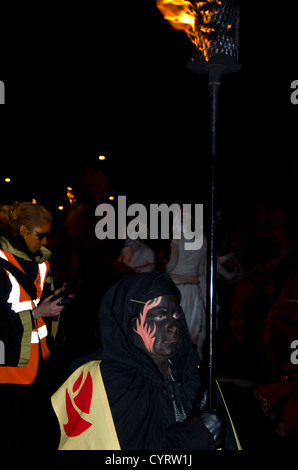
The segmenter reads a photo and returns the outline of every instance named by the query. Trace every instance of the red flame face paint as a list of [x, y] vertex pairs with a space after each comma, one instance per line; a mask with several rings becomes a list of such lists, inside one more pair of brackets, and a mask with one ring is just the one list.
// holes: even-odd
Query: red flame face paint
[[160, 296], [152, 300], [146, 302], [143, 310], [140, 314], [140, 316], [136, 324], [137, 328], [133, 330], [142, 338], [142, 339], [146, 349], [150, 352], [152, 352], [155, 339], [156, 327], [155, 324], [152, 330], [147, 323], [146, 325], [146, 318], [149, 311], [150, 310], [155, 307], [161, 302], [162, 296]]

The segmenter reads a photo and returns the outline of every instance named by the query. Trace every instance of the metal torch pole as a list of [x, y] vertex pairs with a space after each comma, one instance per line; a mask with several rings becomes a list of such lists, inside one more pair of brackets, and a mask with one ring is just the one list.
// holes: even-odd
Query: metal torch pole
[[210, 219], [209, 224], [209, 233], [207, 249], [207, 312], [209, 312], [208, 318], [208, 329], [209, 339], [208, 343], [209, 349], [209, 361], [207, 383], [208, 394], [207, 399], [207, 406], [211, 409], [215, 407], [216, 400], [215, 379], [215, 358], [216, 318], [216, 307], [217, 303], [216, 294], [217, 262], [216, 231], [217, 208], [216, 205], [216, 166], [218, 122], [218, 100], [220, 85], [220, 72], [216, 66], [209, 71], [209, 79], [208, 83], [209, 91], [210, 123], [210, 136], [211, 150], [210, 173], [210, 188], [209, 205], [210, 203], [209, 215]]
[[217, 259], [216, 236], [216, 221], [217, 217], [216, 198], [216, 166], [218, 127], [218, 100], [222, 74], [228, 74], [236, 72], [242, 67], [235, 63], [226, 55], [220, 54], [215, 56], [208, 62], [203, 62], [190, 61], [187, 66], [196, 73], [208, 73], [209, 99], [210, 125], [210, 141], [211, 145], [210, 158], [210, 188], [208, 213], [209, 213], [207, 253], [207, 284], [206, 307], [206, 313], [208, 333], [206, 340], [209, 350], [209, 358], [207, 382], [207, 404], [210, 409], [214, 408], [216, 403], [215, 363], [215, 357], [216, 349], [215, 345], [216, 331], [216, 299]]
[[[198, 6], [195, 26], [198, 41], [194, 57], [187, 65], [190, 69], [199, 74], [208, 73], [211, 149], [210, 154], [210, 191], [208, 200], [209, 206], [208, 236], [207, 247], [207, 282], [206, 305], [206, 314], [208, 333], [206, 340], [209, 350], [209, 358], [207, 382], [207, 406], [211, 409], [215, 407], [216, 403], [215, 361], [216, 345], [215, 341], [216, 335], [216, 309], [217, 301], [216, 297], [217, 269], [216, 224], [217, 215], [216, 200], [216, 171], [218, 127], [218, 99], [222, 75], [234, 73], [240, 70], [241, 66], [234, 61], [238, 59], [239, 25], [239, 16], [240, 0], [226, 0], [222, 2], [216, 2], [216, 8], [208, 5], [212, 13], [207, 22], [204, 16], [205, 9]], [[204, 25], [208, 25], [207, 39], [204, 43]], [[208, 51], [208, 57], [206, 61], [206, 47]]]

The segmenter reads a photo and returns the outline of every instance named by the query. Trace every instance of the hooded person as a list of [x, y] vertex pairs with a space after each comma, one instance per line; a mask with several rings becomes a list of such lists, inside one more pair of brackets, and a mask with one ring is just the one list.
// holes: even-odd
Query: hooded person
[[[192, 346], [188, 330], [180, 303], [180, 292], [168, 274], [142, 273], [123, 279], [111, 287], [103, 297], [99, 313], [100, 349], [87, 357], [81, 358], [73, 363], [73, 373], [51, 399], [60, 424], [61, 434], [60, 449], [72, 449], [171, 450], [197, 450], [223, 448], [238, 448], [225, 412], [222, 417], [217, 410], [203, 410], [196, 403], [201, 384], [198, 354]], [[223, 431], [228, 423], [227, 434]], [[100, 404], [98, 399], [99, 393], [101, 397]], [[96, 398], [97, 405], [92, 404]], [[99, 431], [99, 423], [103, 431]]]

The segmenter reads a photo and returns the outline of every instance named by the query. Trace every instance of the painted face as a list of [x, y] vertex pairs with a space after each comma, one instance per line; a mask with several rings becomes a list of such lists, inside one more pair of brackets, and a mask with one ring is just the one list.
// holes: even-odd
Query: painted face
[[135, 344], [139, 347], [147, 352], [152, 358], [156, 362], [161, 359], [173, 357], [176, 354], [179, 344], [181, 332], [180, 312], [179, 301], [177, 295], [164, 295], [148, 301], [144, 306], [142, 311], [137, 318], [134, 330], [135, 338]]
[[20, 233], [23, 237], [28, 248], [35, 255], [41, 247], [47, 243], [47, 239], [49, 235], [51, 228], [51, 223], [42, 223], [38, 226], [35, 226], [32, 231], [29, 231], [25, 225], [20, 227]]

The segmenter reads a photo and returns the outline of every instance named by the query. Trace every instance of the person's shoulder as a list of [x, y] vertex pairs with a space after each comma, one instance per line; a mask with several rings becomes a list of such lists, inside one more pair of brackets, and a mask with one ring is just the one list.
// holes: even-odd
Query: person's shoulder
[[120, 392], [120, 394], [124, 394], [128, 391], [135, 387], [133, 385], [139, 384], [140, 379], [140, 375], [138, 369], [133, 367], [129, 367], [119, 362], [115, 362], [102, 360], [100, 364], [100, 369], [103, 380], [107, 390], [111, 394], [110, 397], [114, 396], [118, 397]]
[[36, 260], [39, 264], [45, 262], [43, 261], [49, 260], [52, 254], [50, 250], [43, 246], [40, 249], [40, 256], [36, 258]]

